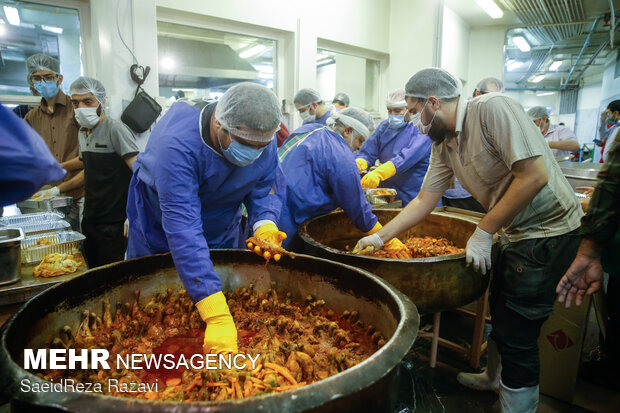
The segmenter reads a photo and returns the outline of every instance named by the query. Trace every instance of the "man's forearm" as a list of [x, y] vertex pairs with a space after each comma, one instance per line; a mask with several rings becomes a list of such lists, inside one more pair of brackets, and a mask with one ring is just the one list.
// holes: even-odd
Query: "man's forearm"
[[67, 192], [84, 186], [84, 170], [82, 170], [71, 179], [59, 185], [58, 184], [58, 188], [62, 194]]
[[130, 157], [126, 159], [125, 160], [125, 161], [128, 167], [133, 171], [133, 164], [136, 160], [137, 159], [137, 155], [135, 155]]
[[60, 164], [62, 168], [63, 168], [69, 172], [72, 171], [85, 168], [83, 162], [78, 158], [80, 157], [77, 157], [70, 160], [64, 162]]
[[586, 238], [582, 238], [579, 248], [577, 253], [583, 255], [593, 258], [598, 258], [601, 254], [602, 247], [593, 240]]
[[516, 162], [513, 166], [513, 171], [514, 179], [502, 197], [498, 202], [485, 216], [480, 222], [478, 226], [488, 233], [493, 234], [501, 228], [512, 221], [517, 214], [527, 206], [547, 183], [547, 176], [542, 157], [538, 157], [535, 159], [528, 159]]
[[377, 233], [381, 238], [385, 242], [393, 238], [400, 233], [412, 227], [424, 219], [437, 205], [443, 193], [437, 193], [421, 190], [419, 194], [393, 219], [379, 231]]
[[571, 140], [565, 140], [563, 141], [552, 141], [548, 142], [550, 148], [553, 149], [570, 151], [574, 151], [579, 150], [579, 144], [577, 141]]

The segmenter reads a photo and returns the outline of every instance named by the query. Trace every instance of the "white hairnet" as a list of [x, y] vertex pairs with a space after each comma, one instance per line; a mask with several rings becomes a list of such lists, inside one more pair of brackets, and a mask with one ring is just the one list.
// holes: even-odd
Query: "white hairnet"
[[347, 106], [350, 104], [350, 100], [348, 95], [342, 92], [340, 92], [335, 95], [331, 103], [340, 102]]
[[321, 102], [322, 100], [320, 94], [316, 90], [309, 88], [300, 89], [296, 94], [294, 98], [293, 103], [298, 105], [305, 106], [309, 105], [314, 102]]
[[103, 105], [105, 102], [106, 95], [106, 91], [104, 86], [99, 80], [89, 77], [81, 76], [72, 83], [70, 87], [70, 95], [77, 94], [85, 94], [90, 93]]
[[543, 116], [549, 118], [549, 114], [547, 109], [543, 106], [538, 106], [531, 108], [527, 113], [531, 120], [537, 120], [542, 118]]
[[406, 92], [406, 96], [417, 98], [426, 99], [430, 96], [434, 96], [440, 99], [451, 99], [461, 95], [462, 85], [460, 80], [449, 72], [440, 68], [427, 68], [419, 71], [408, 80], [405, 87]]
[[253, 141], [268, 142], [274, 138], [274, 134], [279, 128], [281, 121], [281, 112], [278, 98], [271, 90], [259, 84], [247, 82], [243, 82], [235, 85], [227, 90], [218, 101], [215, 111], [215, 118], [224, 128], [237, 136]]
[[408, 106], [405, 100], [405, 90], [401, 88], [402, 89], [397, 89], [392, 91], [387, 95], [386, 102], [386, 107], [391, 108], [399, 108]]
[[362, 109], [354, 107], [350, 107], [338, 112], [332, 113], [330, 117], [331, 121], [339, 122], [344, 125], [352, 127], [355, 133], [362, 136], [367, 139], [375, 128], [372, 116]]
[[27, 80], [32, 87], [33, 83], [31, 80], [32, 73], [42, 70], [50, 71], [58, 75], [60, 72], [60, 66], [58, 60], [50, 56], [43, 54], [36, 54], [31, 56], [26, 59], [26, 67], [28, 74]]
[[483, 79], [477, 84], [476, 89], [482, 93], [499, 92], [504, 92], [504, 86], [502, 81], [496, 78], [492, 77], [488, 77]]

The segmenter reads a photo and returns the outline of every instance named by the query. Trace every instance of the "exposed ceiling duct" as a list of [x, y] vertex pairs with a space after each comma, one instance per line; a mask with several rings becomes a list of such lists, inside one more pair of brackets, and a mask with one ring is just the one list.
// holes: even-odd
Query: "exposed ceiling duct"
[[539, 43], [543, 44], [554, 43], [569, 39], [580, 35], [587, 29], [583, 26], [586, 24], [583, 4], [583, 0], [501, 0], [504, 4], [504, 6], [516, 14], [523, 24]]
[[[552, 88], [563, 90], [579, 87], [584, 77], [602, 76], [608, 58], [615, 50], [611, 44], [614, 32], [618, 29], [618, 16], [613, 5], [617, 0], [498, 0], [508, 12], [517, 16], [519, 23], [508, 28], [506, 41], [505, 68], [505, 82], [507, 88], [538, 90]], [[526, 40], [532, 51], [524, 50], [517, 41], [520, 37]], [[507, 69], [514, 62], [520, 62], [522, 69]]]
[[524, 83], [528, 81], [530, 77], [538, 73], [543, 65], [550, 55], [553, 48], [546, 50], [535, 50], [530, 53], [531, 64], [528, 70], [519, 83]]

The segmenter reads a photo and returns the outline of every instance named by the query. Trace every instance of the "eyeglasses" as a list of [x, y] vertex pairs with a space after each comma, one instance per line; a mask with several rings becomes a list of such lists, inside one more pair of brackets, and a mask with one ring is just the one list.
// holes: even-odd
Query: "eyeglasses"
[[36, 75], [33, 75], [30, 79], [34, 82], [45, 80], [46, 81], [52, 81], [57, 79], [57, 75], [53, 74], [49, 74], [47, 75], [40, 76]]

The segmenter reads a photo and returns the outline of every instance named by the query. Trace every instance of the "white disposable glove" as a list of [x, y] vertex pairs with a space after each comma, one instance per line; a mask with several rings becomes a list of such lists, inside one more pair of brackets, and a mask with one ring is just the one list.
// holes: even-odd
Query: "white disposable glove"
[[124, 235], [127, 239], [128, 235], [129, 227], [129, 222], [128, 217], [124, 222]]
[[372, 247], [374, 251], [378, 251], [383, 247], [384, 243], [378, 234], [376, 233], [373, 234], [360, 239], [357, 243], [355, 247], [352, 252], [355, 253], [359, 253], [367, 248]]
[[46, 200], [51, 199], [60, 195], [60, 191], [58, 187], [53, 187], [51, 188], [46, 190], [40, 191], [33, 195], [33, 198], [37, 198], [42, 200]]
[[491, 253], [493, 234], [490, 234], [476, 226], [475, 231], [469, 239], [466, 246], [466, 261], [468, 265], [472, 263], [474, 269], [484, 274], [491, 268]]

